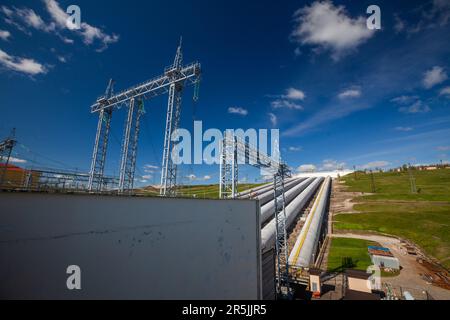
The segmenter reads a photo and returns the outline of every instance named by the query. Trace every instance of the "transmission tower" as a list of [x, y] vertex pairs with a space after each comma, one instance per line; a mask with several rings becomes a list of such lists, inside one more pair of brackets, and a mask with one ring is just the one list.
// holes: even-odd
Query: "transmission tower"
[[122, 107], [128, 108], [128, 115], [125, 126], [121, 155], [119, 187], [119, 192], [128, 193], [133, 189], [140, 121], [143, 114], [143, 101], [168, 93], [169, 95], [166, 123], [161, 181], [161, 195], [166, 196], [175, 195], [176, 180], [177, 172], [176, 167], [171, 158], [173, 148], [172, 135], [178, 127], [181, 113], [181, 97], [184, 88], [191, 85], [197, 86], [194, 93], [194, 100], [198, 100], [198, 86], [201, 74], [201, 64], [196, 62], [183, 66], [182, 44], [181, 39], [175, 57], [174, 63], [165, 69], [163, 74], [155, 78], [116, 94], [112, 94], [112, 85], [105, 95], [99, 98], [91, 108], [91, 113], [99, 113], [99, 120], [91, 167], [89, 187], [89, 191], [102, 192], [105, 161], [112, 111]]
[[17, 142], [15, 139], [15, 127], [11, 132], [10, 136], [6, 139], [4, 141], [0, 142], [0, 164], [4, 164], [3, 170], [1, 170], [0, 175], [0, 187], [3, 186], [4, 180], [6, 174], [13, 149]]
[[412, 194], [416, 194], [417, 192], [415, 177], [414, 176], [411, 169], [411, 165], [409, 165], [408, 168], [408, 172], [410, 184], [411, 192]]
[[371, 182], [371, 189], [372, 193], [376, 193], [375, 181], [373, 172], [374, 171], [370, 170]]

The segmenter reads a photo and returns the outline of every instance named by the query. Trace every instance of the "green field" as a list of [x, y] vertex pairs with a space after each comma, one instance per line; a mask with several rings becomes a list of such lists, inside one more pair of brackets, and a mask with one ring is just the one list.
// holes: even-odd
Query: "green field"
[[[445, 267], [450, 268], [450, 169], [440, 169], [433, 171], [413, 171], [419, 193], [411, 194], [409, 177], [407, 172], [397, 173], [380, 173], [374, 174], [376, 189], [376, 194], [363, 196], [355, 199], [357, 203], [354, 209], [361, 213], [351, 214], [341, 214], [334, 217], [334, 229], [347, 230], [368, 231], [399, 236], [412, 241], [420, 247], [428, 254], [441, 262]], [[371, 192], [370, 174], [358, 173], [355, 181], [355, 175], [350, 175], [343, 178], [350, 191]]]
[[[210, 199], [219, 199], [219, 184], [214, 184], [212, 185], [199, 185], [185, 186], [181, 186], [177, 189], [179, 197], [190, 197]], [[241, 184], [237, 187], [239, 192], [247, 190], [251, 188], [255, 188], [263, 184]], [[151, 190], [140, 190], [139, 193], [144, 195], [153, 196], [159, 195], [159, 190], [153, 189]]]
[[368, 246], [375, 246], [379, 245], [375, 242], [358, 239], [344, 238], [332, 238], [330, 250], [328, 257], [328, 271], [333, 272], [339, 272], [345, 269], [349, 269], [366, 270], [368, 266], [372, 265], [370, 257], [368, 253]]

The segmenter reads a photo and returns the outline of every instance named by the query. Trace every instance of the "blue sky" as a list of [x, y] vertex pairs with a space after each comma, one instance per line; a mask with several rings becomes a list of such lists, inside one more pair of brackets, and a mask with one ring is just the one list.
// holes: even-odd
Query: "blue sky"
[[[54, 168], [89, 171], [97, 119], [88, 108], [104, 91], [109, 77], [116, 80], [117, 91], [159, 75], [173, 60], [179, 37], [183, 36], [185, 62], [200, 60], [203, 69], [200, 102], [192, 104], [192, 89], [185, 90], [181, 126], [191, 130], [194, 119], [203, 121], [204, 128], [280, 128], [283, 157], [292, 168], [326, 170], [342, 167], [352, 168], [395, 167], [405, 163], [423, 164], [450, 160], [450, 1], [281, 1], [67, 1], [59, 0], [3, 1], [0, 7], [0, 137], [7, 136], [12, 127], [16, 127], [19, 144], [14, 154], [16, 164], [27, 167]], [[160, 97], [146, 102], [146, 115], [143, 121], [139, 147], [137, 174], [144, 183], [158, 183], [162, 149], [167, 97]], [[125, 114], [123, 109], [114, 114], [107, 164], [107, 174], [118, 174], [120, 146]], [[218, 182], [218, 166], [183, 166], [181, 170], [182, 182], [187, 184], [195, 176], [195, 183]], [[73, 3], [81, 8], [82, 29], [74, 32], [64, 27], [62, 12]], [[371, 3], [381, 7], [381, 30], [368, 30], [366, 26], [366, 9]], [[240, 177], [253, 182], [258, 177], [259, 171], [243, 166]]]

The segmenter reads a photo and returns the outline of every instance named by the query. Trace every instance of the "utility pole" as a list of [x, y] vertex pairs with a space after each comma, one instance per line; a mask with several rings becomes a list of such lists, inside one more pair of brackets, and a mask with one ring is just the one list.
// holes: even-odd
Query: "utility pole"
[[414, 175], [413, 174], [411, 169], [411, 165], [408, 166], [408, 171], [410, 184], [411, 192], [412, 194], [416, 194], [417, 192], [416, 184]]
[[371, 189], [372, 193], [376, 193], [375, 181], [373, 172], [374, 171], [370, 170], [371, 180]]
[[356, 167], [355, 165], [353, 166], [354, 172], [354, 179], [357, 180], [357, 176]]

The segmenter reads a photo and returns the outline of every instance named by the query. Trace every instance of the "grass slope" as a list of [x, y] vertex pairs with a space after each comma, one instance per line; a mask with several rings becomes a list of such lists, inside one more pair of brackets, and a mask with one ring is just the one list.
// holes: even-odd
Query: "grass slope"
[[[380, 173], [374, 174], [377, 194], [367, 195], [356, 199], [357, 203], [354, 208], [361, 213], [353, 214], [339, 214], [334, 219], [334, 228], [344, 230], [370, 231], [394, 235], [411, 240], [418, 245], [428, 254], [439, 260], [446, 267], [450, 269], [450, 169], [441, 169], [434, 171], [414, 171], [417, 187], [421, 192], [417, 194], [411, 194], [408, 173]], [[353, 174], [342, 178], [348, 186], [350, 191], [370, 192], [370, 176], [359, 173], [356, 181]]]
[[347, 268], [361, 270], [366, 270], [368, 266], [372, 265], [368, 251], [368, 246], [375, 245], [379, 245], [375, 242], [358, 239], [344, 238], [332, 238], [330, 250], [328, 257], [328, 270], [334, 272], [342, 271]]

